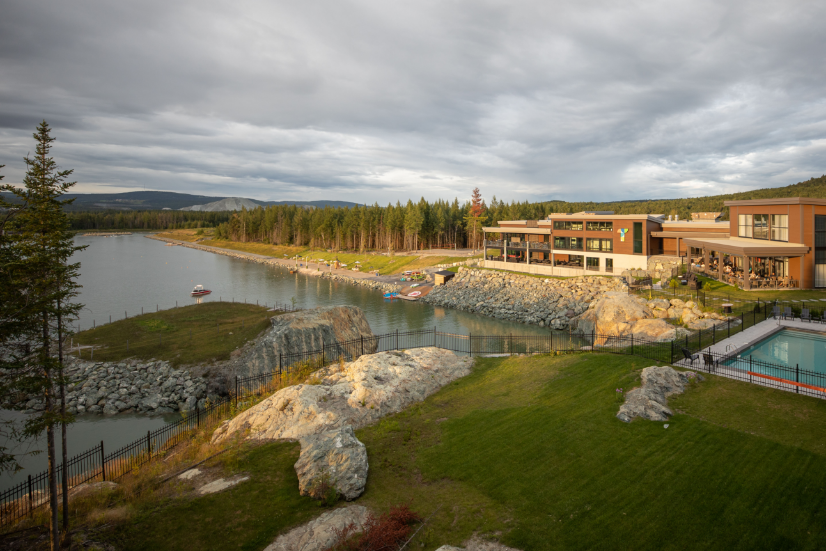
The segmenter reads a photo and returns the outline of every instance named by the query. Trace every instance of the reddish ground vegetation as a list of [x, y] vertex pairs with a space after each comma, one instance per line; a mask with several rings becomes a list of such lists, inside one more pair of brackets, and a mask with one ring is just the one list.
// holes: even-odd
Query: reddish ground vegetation
[[363, 531], [358, 533], [352, 523], [342, 530], [337, 530], [337, 542], [326, 551], [361, 551], [398, 550], [411, 534], [414, 524], [422, 521], [422, 518], [405, 505], [392, 507], [388, 512], [378, 516], [372, 513], [368, 517]]

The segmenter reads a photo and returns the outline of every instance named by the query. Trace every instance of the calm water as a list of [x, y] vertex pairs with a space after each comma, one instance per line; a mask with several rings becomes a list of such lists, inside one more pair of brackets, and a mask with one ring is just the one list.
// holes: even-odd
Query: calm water
[[[415, 302], [384, 300], [379, 292], [324, 279], [289, 273], [286, 269], [268, 266], [184, 247], [169, 247], [140, 235], [107, 237], [77, 237], [76, 243], [90, 246], [75, 257], [81, 262], [79, 282], [83, 287], [78, 302], [85, 304], [78, 325], [81, 330], [113, 320], [146, 312], [194, 303], [189, 293], [194, 285], [202, 284], [214, 292], [201, 300], [236, 300], [271, 304], [276, 301], [287, 303], [294, 297], [297, 306], [305, 308], [330, 305], [356, 305], [363, 309], [374, 333], [435, 328], [441, 331], [466, 334], [546, 334], [548, 330], [533, 326], [512, 323]], [[176, 416], [150, 417], [135, 415], [119, 415], [114, 417], [84, 416], [68, 429], [68, 451], [70, 456], [85, 450], [104, 440], [107, 449], [113, 450], [134, 440]], [[46, 468], [45, 454], [20, 458], [25, 470], [15, 475], [4, 474], [0, 479], [0, 490]], [[42, 438], [22, 445], [23, 450], [46, 449]], [[2, 418], [20, 420], [24, 416], [16, 412], [3, 412]]]
[[[756, 361], [781, 365], [793, 368], [798, 365], [802, 369], [819, 373], [826, 373], [826, 339], [823, 335], [790, 329], [783, 329], [762, 341], [750, 347], [739, 353], [740, 359], [731, 360], [730, 364], [739, 365], [750, 357]], [[784, 378], [788, 378], [788, 373], [781, 373], [769, 368], [760, 368], [768, 375]]]

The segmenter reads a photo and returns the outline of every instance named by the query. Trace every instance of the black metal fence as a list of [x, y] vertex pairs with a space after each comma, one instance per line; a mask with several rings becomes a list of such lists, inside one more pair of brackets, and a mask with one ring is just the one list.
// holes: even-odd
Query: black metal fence
[[[198, 409], [176, 422], [147, 433], [145, 437], [110, 453], [105, 453], [103, 443], [72, 458], [68, 463], [70, 487], [85, 482], [100, 480], [116, 480], [186, 438], [202, 424], [215, 422], [223, 418], [248, 397], [265, 395], [318, 369], [338, 362], [356, 360], [359, 356], [377, 352], [428, 347], [436, 347], [467, 355], [497, 355], [596, 352], [631, 355], [662, 363], [694, 368], [736, 379], [822, 398], [826, 392], [826, 375], [805, 369], [768, 363], [710, 351], [709, 346], [772, 316], [766, 308], [753, 311], [675, 340], [661, 342], [637, 337], [566, 332], [550, 332], [544, 335], [464, 335], [430, 330], [400, 331], [343, 342], [327, 343], [312, 351], [274, 355], [269, 358], [271, 371], [263, 374], [236, 378], [234, 388], [229, 397], [202, 410]], [[48, 474], [43, 472], [0, 494], [0, 526], [14, 522], [30, 514], [37, 508], [48, 504]], [[57, 470], [59, 480], [61, 470], [60, 465]]]

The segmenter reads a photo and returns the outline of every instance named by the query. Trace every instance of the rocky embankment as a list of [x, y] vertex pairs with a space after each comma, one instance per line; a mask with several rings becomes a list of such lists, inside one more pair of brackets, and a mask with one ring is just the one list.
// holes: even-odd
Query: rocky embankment
[[[123, 412], [152, 413], [167, 413], [193, 410], [197, 405], [203, 408], [207, 399], [217, 400], [222, 389], [200, 377], [192, 376], [187, 369], [174, 369], [167, 362], [155, 361], [90, 362], [69, 358], [66, 364], [66, 374], [70, 382], [67, 388], [67, 408], [71, 414], [96, 413], [111, 415]], [[16, 400], [7, 400], [3, 406], [32, 411], [39, 411], [45, 408], [41, 398], [29, 397]]]
[[435, 305], [459, 309], [486, 316], [558, 329], [567, 329], [571, 324], [571, 320], [586, 311], [592, 302], [608, 292], [627, 289], [625, 283], [620, 278], [592, 277], [588, 276], [564, 279], [540, 278], [489, 270], [461, 269], [457, 275], [445, 285], [435, 287], [422, 301]]

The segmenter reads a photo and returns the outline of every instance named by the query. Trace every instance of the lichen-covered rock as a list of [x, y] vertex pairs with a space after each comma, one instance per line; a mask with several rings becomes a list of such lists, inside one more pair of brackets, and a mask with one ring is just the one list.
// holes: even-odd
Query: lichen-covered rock
[[421, 401], [451, 381], [470, 373], [473, 359], [458, 356], [450, 351], [430, 347], [401, 351], [385, 352], [363, 356], [342, 366], [333, 365], [318, 371], [308, 384], [295, 385], [278, 391], [270, 397], [221, 425], [213, 434], [212, 443], [218, 443], [233, 435], [249, 431], [249, 439], [295, 439], [349, 425], [356, 429], [374, 423], [383, 416], [400, 411], [415, 402]]
[[279, 369], [279, 354], [292, 354], [318, 350], [337, 342], [346, 342], [358, 340], [364, 342], [364, 353], [369, 354], [376, 350], [377, 342], [366, 318], [360, 308], [353, 306], [333, 306], [305, 310], [272, 317], [272, 326], [256, 343], [246, 358], [244, 375], [253, 375], [275, 371]]
[[653, 421], [665, 421], [674, 413], [667, 407], [667, 398], [672, 395], [682, 393], [686, 385], [695, 377], [699, 380], [703, 380], [702, 376], [693, 372], [679, 372], [668, 366], [652, 366], [644, 369], [641, 374], [642, 386], [627, 392], [625, 401], [618, 411], [617, 418], [625, 422], [629, 422], [635, 417], [640, 417]]
[[298, 476], [300, 494], [317, 498], [326, 497], [320, 494], [322, 482], [326, 482], [335, 488], [337, 492], [349, 501], [359, 497], [363, 492], [366, 484], [368, 471], [368, 460], [365, 445], [355, 437], [352, 427], [348, 426], [339, 429], [306, 436], [300, 439], [301, 450], [299, 458], [294, 467]]
[[357, 533], [362, 531], [369, 517], [369, 510], [365, 507], [358, 505], [351, 505], [347, 507], [334, 509], [323, 514], [317, 518], [278, 537], [273, 543], [266, 547], [264, 551], [325, 551], [337, 542], [338, 534], [351, 524]]

